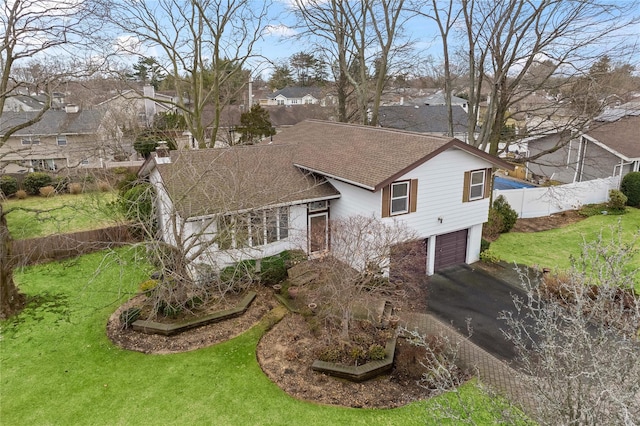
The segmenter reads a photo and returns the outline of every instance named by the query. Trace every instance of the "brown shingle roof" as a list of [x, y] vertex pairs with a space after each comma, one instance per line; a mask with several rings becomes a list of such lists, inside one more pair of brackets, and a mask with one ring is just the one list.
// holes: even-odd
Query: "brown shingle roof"
[[502, 168], [513, 169], [509, 164], [453, 138], [426, 135], [418, 133], [358, 125], [314, 120], [307, 120], [274, 136], [273, 143], [296, 144], [295, 164], [305, 169], [323, 174], [373, 190], [377, 190], [408, 171], [447, 149], [461, 149], [486, 160]]
[[242, 147], [171, 151], [171, 163], [157, 165], [168, 193], [182, 218], [192, 218], [226, 212], [249, 210], [275, 205], [340, 196], [336, 189], [323, 179], [300, 170], [293, 165], [292, 150], [290, 146], [277, 146], [264, 145]]
[[593, 138], [619, 153], [629, 158], [640, 158], [640, 116], [626, 116], [616, 121], [607, 123], [599, 122], [594, 123], [594, 127], [587, 132], [587, 135]]

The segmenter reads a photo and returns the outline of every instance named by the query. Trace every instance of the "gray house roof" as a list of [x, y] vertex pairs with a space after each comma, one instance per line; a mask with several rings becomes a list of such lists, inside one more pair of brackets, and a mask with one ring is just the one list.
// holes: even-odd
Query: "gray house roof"
[[[379, 125], [383, 127], [422, 133], [445, 134], [448, 132], [448, 115], [445, 105], [403, 106], [381, 106], [379, 112]], [[467, 132], [467, 123], [468, 115], [461, 106], [452, 106], [453, 117], [454, 133], [460, 133]]]
[[[438, 93], [420, 98], [415, 98], [409, 102], [413, 105], [445, 105], [445, 99], [443, 93]], [[451, 101], [452, 105], [465, 105], [469, 102], [465, 99], [454, 96], [452, 96]]]
[[267, 96], [268, 99], [274, 99], [278, 96], [281, 95], [287, 98], [302, 98], [307, 95], [310, 95], [318, 99], [321, 94], [321, 89], [314, 87], [286, 87], [268, 95]]
[[[59, 110], [48, 110], [37, 123], [20, 130], [12, 135], [17, 136], [36, 136], [59, 135], [88, 134], [93, 134], [97, 132], [104, 118], [105, 112], [100, 110], [85, 110], [75, 113], [69, 113]], [[39, 113], [35, 111], [28, 112], [4, 112], [0, 117], [0, 135], [4, 135], [7, 130], [15, 126], [25, 122], [34, 117]]]
[[427, 135], [418, 133], [342, 123], [313, 120], [307, 120], [274, 136], [272, 143], [298, 145], [294, 151], [294, 163], [301, 168], [375, 191], [387, 185], [409, 171], [448, 149], [459, 149], [505, 169], [513, 170], [513, 166], [498, 158], [453, 138]]
[[615, 121], [611, 121], [595, 122], [592, 128], [585, 134], [594, 139], [620, 154], [627, 160], [634, 159], [640, 159], [640, 115], [627, 115]]
[[[294, 166], [292, 146], [260, 145], [199, 150], [183, 150], [171, 152], [171, 163], [160, 164], [156, 166], [162, 177], [166, 189], [175, 207], [183, 218], [194, 218], [229, 212], [247, 211], [272, 206], [340, 197], [338, 191], [322, 177], [301, 170]], [[140, 170], [144, 174], [145, 166]]]

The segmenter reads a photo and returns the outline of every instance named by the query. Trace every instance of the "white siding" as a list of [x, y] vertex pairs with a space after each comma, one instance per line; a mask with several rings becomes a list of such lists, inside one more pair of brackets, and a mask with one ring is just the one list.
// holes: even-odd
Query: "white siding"
[[332, 179], [328, 179], [331, 184], [340, 192], [341, 196], [339, 199], [331, 200], [330, 205], [331, 220], [360, 215], [365, 216], [374, 215], [379, 218], [381, 217], [381, 191], [373, 192], [356, 186]]
[[[459, 150], [448, 150], [399, 178], [397, 180], [418, 179], [417, 212], [384, 219], [390, 221], [395, 218], [404, 222], [421, 238], [456, 231], [486, 222], [488, 216], [489, 198], [463, 203], [464, 171], [486, 168], [492, 166], [488, 162]], [[381, 191], [374, 192], [335, 180], [329, 180], [341, 194], [341, 198], [331, 202], [331, 218], [335, 219], [356, 215], [360, 215], [381, 217], [382, 201]], [[437, 218], [443, 218], [441, 223]]]
[[[468, 228], [467, 264], [479, 260], [480, 244], [482, 232], [482, 225], [488, 219], [489, 198], [463, 203], [464, 172], [491, 167], [489, 162], [456, 149], [450, 149], [397, 179], [398, 180], [418, 179], [418, 191], [416, 212], [383, 219], [387, 221], [399, 220], [403, 222], [415, 233], [417, 238], [423, 239]], [[375, 192], [331, 179], [331, 183], [341, 192], [341, 198], [331, 202], [331, 219], [337, 219], [354, 215], [374, 216], [380, 218], [382, 214], [382, 191]], [[430, 256], [428, 272], [433, 274], [433, 256]], [[435, 239], [431, 238], [430, 242], [435, 245]]]
[[418, 179], [417, 212], [395, 217], [404, 222], [422, 238], [451, 232], [463, 229], [486, 222], [488, 217], [489, 198], [470, 202], [463, 202], [464, 171], [486, 168], [492, 166], [488, 162], [459, 150], [451, 149], [439, 155], [398, 179]]

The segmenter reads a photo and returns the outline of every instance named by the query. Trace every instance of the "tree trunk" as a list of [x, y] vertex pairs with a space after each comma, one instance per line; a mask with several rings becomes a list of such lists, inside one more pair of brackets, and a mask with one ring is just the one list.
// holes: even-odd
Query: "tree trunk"
[[5, 319], [20, 312], [25, 302], [25, 297], [18, 290], [13, 280], [13, 263], [10, 252], [11, 246], [11, 239], [3, 211], [3, 207], [0, 203], [0, 319]]

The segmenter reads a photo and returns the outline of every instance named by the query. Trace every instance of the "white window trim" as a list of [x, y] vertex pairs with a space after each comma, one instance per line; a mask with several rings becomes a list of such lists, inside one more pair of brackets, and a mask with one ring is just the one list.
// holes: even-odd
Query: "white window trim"
[[[274, 244], [280, 241], [287, 240], [289, 237], [289, 232], [284, 236], [281, 228], [282, 224], [281, 215], [287, 214], [287, 224], [288, 222], [289, 207], [280, 207], [272, 210], [276, 212], [276, 240], [272, 242], [268, 243], [267, 226], [267, 210], [260, 210], [253, 213], [256, 215], [261, 214], [261, 224], [263, 233], [262, 244], [253, 244], [254, 235], [252, 231], [253, 224], [251, 219], [253, 215], [249, 215], [245, 217], [241, 216], [235, 216], [232, 222], [230, 233], [231, 233], [231, 247], [227, 249], [218, 249], [221, 250], [242, 249], [247, 247], [252, 248], [265, 246], [270, 244]], [[239, 246], [236, 238], [237, 232], [237, 225], [240, 220], [243, 221], [247, 231], [247, 245]]]
[[[469, 201], [473, 201], [483, 199], [485, 194], [484, 193], [486, 177], [486, 170], [476, 170], [470, 172], [469, 183]], [[473, 178], [475, 173], [482, 173], [482, 181], [479, 183], [473, 184]], [[474, 197], [472, 197], [472, 188], [480, 186], [481, 190], [481, 195]]]
[[[396, 215], [400, 215], [409, 213], [410, 205], [410, 181], [404, 181], [391, 184], [390, 192], [389, 205], [390, 215], [392, 216]], [[406, 209], [401, 211], [394, 211], [393, 206], [393, 201], [401, 199], [406, 199]], [[395, 186], [399, 186], [404, 184], [406, 187], [406, 196], [396, 197], [393, 196]]]

